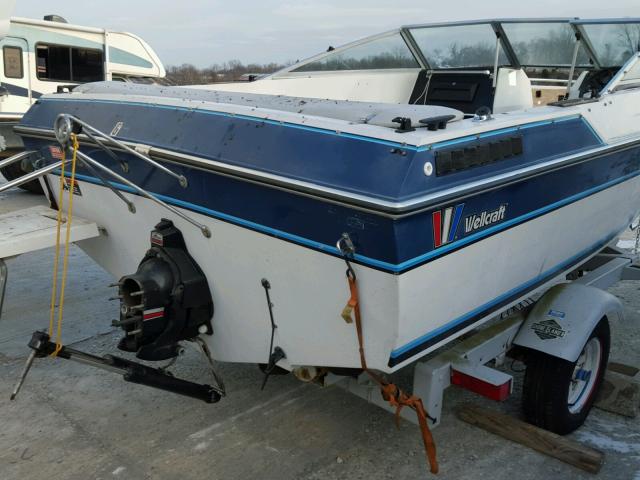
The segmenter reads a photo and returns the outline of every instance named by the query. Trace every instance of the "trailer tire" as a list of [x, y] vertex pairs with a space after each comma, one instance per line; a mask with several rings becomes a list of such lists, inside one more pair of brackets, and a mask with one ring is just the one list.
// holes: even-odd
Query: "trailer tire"
[[[24, 175], [26, 172], [22, 169], [21, 162], [17, 162], [1, 169], [0, 172], [8, 182], [9, 181], [16, 179]], [[45, 194], [39, 181], [36, 179], [20, 186], [21, 189], [38, 194]], [[14, 154], [18, 153], [18, 151], [13, 151], [6, 153], [10, 151], [5, 151], [0, 154], [0, 160], [7, 158]]]
[[524, 380], [522, 401], [524, 416], [528, 422], [545, 429], [563, 435], [570, 433], [582, 425], [592, 407], [604, 376], [608, 360], [610, 345], [610, 330], [607, 318], [603, 317], [592, 332], [576, 362], [572, 362], [540, 352], [531, 350], [527, 355], [527, 366]]

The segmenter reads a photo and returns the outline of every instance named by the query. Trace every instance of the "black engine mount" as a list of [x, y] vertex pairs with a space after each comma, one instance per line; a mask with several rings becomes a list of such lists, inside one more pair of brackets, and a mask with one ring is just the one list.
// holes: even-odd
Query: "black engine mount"
[[135, 352], [138, 358], [151, 361], [164, 360], [176, 357], [181, 349], [178, 342], [195, 337], [199, 334], [213, 334], [211, 322], [214, 310], [210, 289], [205, 275], [188, 251], [182, 233], [170, 220], [163, 219], [155, 227], [150, 236], [151, 246], [140, 263], [136, 272], [121, 278], [118, 283], [120, 302], [120, 320], [113, 323], [125, 331], [125, 336], [120, 342], [117, 348], [129, 352]]

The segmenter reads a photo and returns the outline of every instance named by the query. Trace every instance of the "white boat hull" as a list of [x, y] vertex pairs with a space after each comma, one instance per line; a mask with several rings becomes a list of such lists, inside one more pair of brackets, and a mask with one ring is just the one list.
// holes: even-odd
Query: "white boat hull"
[[[338, 258], [194, 212], [187, 214], [210, 227], [212, 238], [205, 238], [197, 228], [144, 198], [124, 193], [136, 205], [135, 215], [106, 188], [80, 181], [82, 195], [74, 197], [74, 213], [97, 223], [106, 232], [100, 238], [79, 242], [80, 246], [116, 278], [133, 272], [149, 246], [149, 233], [161, 218], [169, 218], [181, 229], [190, 252], [204, 271], [211, 287], [215, 309], [212, 336], [204, 336], [218, 361], [233, 362], [267, 363], [271, 330], [262, 279], [269, 279], [277, 329], [274, 343], [285, 351], [287, 358], [280, 364], [288, 367], [302, 365], [358, 368], [360, 364], [354, 325], [345, 323], [340, 314], [349, 296], [344, 262]], [[563, 279], [563, 274], [595, 253], [596, 249], [625, 229], [636, 214], [640, 199], [640, 177], [636, 177], [462, 248], [400, 275], [395, 275], [359, 265], [355, 266], [359, 284], [367, 361], [370, 367], [384, 371], [393, 371], [441, 346], [533, 293]], [[391, 357], [444, 329], [456, 332], [389, 367]], [[509, 296], [513, 298], [486, 317], [456, 330], [451, 328], [471, 313]], [[49, 175], [48, 182], [57, 186], [58, 177]], [[535, 281], [552, 273], [541, 283]]]

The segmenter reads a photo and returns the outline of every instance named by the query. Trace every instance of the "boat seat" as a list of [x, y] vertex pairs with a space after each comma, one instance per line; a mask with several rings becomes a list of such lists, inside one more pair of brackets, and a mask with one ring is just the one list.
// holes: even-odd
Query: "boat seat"
[[501, 113], [511, 111], [515, 111], [533, 107], [532, 88], [530, 79], [522, 69], [516, 69], [503, 67], [498, 70], [497, 79], [493, 103], [493, 113]]
[[493, 104], [493, 83], [489, 72], [484, 71], [472, 72], [448, 72], [440, 71], [432, 72], [430, 80], [427, 71], [423, 70], [419, 74], [409, 101], [410, 104], [421, 104], [443, 106], [459, 110], [469, 115], [473, 115], [479, 108], [484, 107], [492, 108]]

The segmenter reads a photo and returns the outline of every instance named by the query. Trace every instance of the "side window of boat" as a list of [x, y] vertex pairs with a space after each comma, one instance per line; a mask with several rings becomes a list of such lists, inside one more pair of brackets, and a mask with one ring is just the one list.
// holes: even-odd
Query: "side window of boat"
[[334, 71], [412, 68], [419, 68], [419, 64], [411, 52], [400, 34], [394, 34], [369, 41], [355, 46], [337, 50], [321, 58], [291, 70], [293, 72]]
[[104, 80], [104, 71], [103, 54], [101, 50], [49, 44], [37, 44], [36, 51], [36, 75], [39, 80], [50, 81], [67, 81], [80, 83]]
[[3, 65], [5, 78], [20, 79], [24, 77], [23, 66], [23, 52], [20, 47], [10, 46], [3, 46]]

